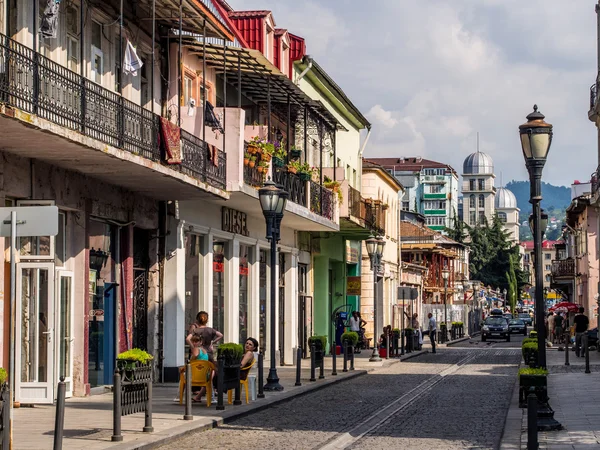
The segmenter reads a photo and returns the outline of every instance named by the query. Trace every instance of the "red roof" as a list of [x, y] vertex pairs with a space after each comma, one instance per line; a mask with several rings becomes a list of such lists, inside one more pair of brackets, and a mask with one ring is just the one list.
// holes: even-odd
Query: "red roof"
[[402, 157], [398, 158], [369, 158], [369, 160], [386, 168], [397, 168], [398, 170], [417, 171], [427, 168], [444, 168], [449, 170], [454, 173], [457, 173], [450, 165], [418, 157]]
[[[557, 244], [563, 244], [564, 242], [565, 241], [557, 240], [544, 240], [542, 244], [542, 248], [545, 249], [552, 249]], [[520, 243], [520, 245], [527, 250], [533, 250], [534, 246], [533, 241], [524, 241]]]
[[279, 36], [284, 35], [287, 31], [287, 29], [277, 28], [276, 28], [274, 32], [275, 36]]
[[234, 19], [235, 18], [263, 18], [270, 14], [272, 12], [268, 10], [254, 10], [252, 11], [233, 11], [229, 12], [229, 14], [230, 18]]
[[229, 14], [232, 10], [230, 6], [223, 0], [215, 0], [214, 4], [220, 13], [227, 26], [233, 33], [239, 42], [242, 47], [246, 48], [250, 47], [239, 30], [232, 21], [229, 17]]

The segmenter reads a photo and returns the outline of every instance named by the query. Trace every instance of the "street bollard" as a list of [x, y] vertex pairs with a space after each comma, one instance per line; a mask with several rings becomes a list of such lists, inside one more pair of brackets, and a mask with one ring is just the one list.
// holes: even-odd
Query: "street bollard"
[[354, 371], [355, 370], [354, 365], [354, 354], [353, 351], [350, 355], [350, 371]]
[[185, 399], [185, 411], [183, 419], [186, 420], [193, 420], [192, 407], [192, 393], [191, 378], [192, 380], [191, 371], [191, 365], [188, 359], [185, 369], [185, 393], [184, 391]]
[[224, 359], [219, 357], [218, 362], [218, 379], [217, 383], [218, 387], [217, 403], [216, 410], [225, 410], [224, 401], [224, 394], [223, 390], [224, 388], [223, 383], [224, 379]]
[[337, 345], [334, 345], [334, 350], [332, 353], [332, 376], [336, 376], [337, 374], [336, 360], [337, 352]]
[[346, 340], [344, 340], [343, 343], [342, 347], [343, 351], [343, 372], [347, 372], [348, 371], [347, 366], [347, 348], [348, 344]]
[[311, 343], [311, 354], [310, 377], [309, 381], [313, 382], [316, 381], [315, 374], [315, 347], [314, 343]]
[[588, 336], [587, 332], [585, 332], [583, 338], [584, 343], [585, 359], [585, 373], [587, 374], [591, 373], [590, 368], [589, 353]]
[[113, 434], [110, 441], [117, 442], [123, 441], [123, 437], [121, 431], [121, 418], [122, 414], [121, 397], [122, 394], [121, 389], [121, 377], [120, 373], [118, 369], [116, 369], [114, 374], [113, 381]]
[[[10, 442], [10, 438], [9, 427], [10, 429], [9, 421], [8, 406], [2, 415], [2, 422], [0, 425], [3, 429], [3, 433], [1, 433], [1, 438], [0, 444], [2, 449], [9, 449]], [[10, 398], [8, 389], [4, 390], [0, 389], [0, 393], [1, 399], [4, 403], [4, 405], [9, 405], [9, 398]]]
[[261, 353], [259, 353], [258, 360], [258, 391], [257, 398], [265, 398], [264, 389], [264, 355]]
[[400, 355], [403, 356], [405, 353], [405, 332], [404, 330], [401, 334], [401, 339], [400, 343], [401, 347]]
[[569, 350], [570, 352], [569, 346], [570, 334], [568, 330], [565, 333], [565, 366], [569, 366], [570, 365], [569, 358]]
[[539, 447], [538, 440], [537, 417], [537, 411], [538, 401], [537, 397], [534, 393], [530, 393], [527, 397], [527, 450], [537, 450]]
[[323, 379], [325, 378], [324, 373], [324, 354], [323, 357], [320, 362], [319, 371], [319, 379]]
[[296, 379], [295, 386], [301, 386], [301, 371], [302, 353], [302, 349], [298, 346], [297, 352], [297, 356]]
[[[64, 381], [64, 376], [61, 376], [58, 384], [57, 395], [57, 399], [55, 419], [54, 439], [54, 443], [53, 450], [62, 450], [63, 439], [64, 425], [65, 401], [66, 385]], [[4, 431], [8, 434], [8, 429]]]
[[236, 405], [240, 405], [242, 404], [241, 397], [241, 383], [238, 382], [234, 391], [234, 399], [233, 404]]
[[152, 423], [152, 393], [153, 395], [152, 377], [147, 384], [147, 399], [145, 402], [145, 424], [142, 432], [150, 433], [154, 431]]

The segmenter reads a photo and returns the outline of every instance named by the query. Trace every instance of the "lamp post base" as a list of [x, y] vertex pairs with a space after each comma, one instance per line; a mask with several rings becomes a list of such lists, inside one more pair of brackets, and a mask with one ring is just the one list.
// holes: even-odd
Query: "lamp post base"
[[277, 391], [283, 391], [284, 387], [279, 383], [279, 379], [275, 368], [270, 368], [269, 373], [267, 378], [267, 382], [264, 386], [264, 391], [274, 392]]
[[382, 361], [382, 360], [379, 354], [378, 349], [377, 347], [374, 347], [373, 352], [369, 360], [369, 362], [378, 362]]

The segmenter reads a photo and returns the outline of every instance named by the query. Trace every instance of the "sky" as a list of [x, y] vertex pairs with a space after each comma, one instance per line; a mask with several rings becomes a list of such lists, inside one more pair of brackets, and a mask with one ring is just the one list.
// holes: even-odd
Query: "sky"
[[569, 185], [575, 180], [588, 181], [598, 162], [596, 127], [588, 118], [590, 88], [597, 75], [596, 18], [593, 0], [321, 0], [228, 0], [235, 10], [271, 9], [277, 26], [305, 38], [308, 53], [329, 73], [372, 124], [372, 132], [364, 157], [400, 157], [419, 156], [450, 164], [461, 174], [464, 158], [476, 150], [477, 131], [480, 135], [480, 150], [490, 155], [495, 162], [496, 186], [528, 178], [518, 137], [518, 128], [535, 103], [554, 127], [554, 136], [543, 179], [553, 184]]

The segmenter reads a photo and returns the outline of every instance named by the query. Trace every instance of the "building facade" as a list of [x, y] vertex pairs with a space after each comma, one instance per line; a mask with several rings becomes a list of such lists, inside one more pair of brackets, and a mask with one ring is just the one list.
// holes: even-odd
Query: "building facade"
[[463, 221], [470, 226], [475, 226], [486, 222], [491, 224], [493, 218], [495, 213], [495, 199], [496, 189], [494, 185], [495, 178], [492, 158], [488, 155], [479, 151], [468, 156], [465, 160], [463, 165], [462, 184], [463, 206]]

